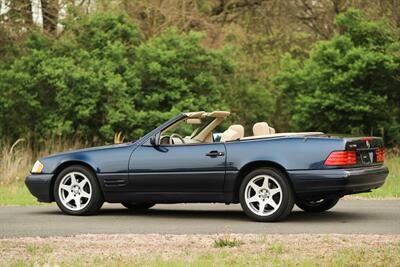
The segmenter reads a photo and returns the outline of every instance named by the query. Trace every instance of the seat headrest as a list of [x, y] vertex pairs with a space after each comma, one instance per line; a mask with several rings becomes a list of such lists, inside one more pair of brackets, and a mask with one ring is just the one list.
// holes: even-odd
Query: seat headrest
[[235, 140], [240, 139], [240, 136], [238, 132], [234, 130], [230, 129], [228, 129], [222, 133], [220, 141], [222, 142], [231, 141]]
[[270, 129], [269, 125], [265, 122], [257, 122], [259, 123], [255, 123], [253, 127], [253, 135], [256, 136], [266, 135], [270, 134]]
[[240, 137], [239, 138], [245, 137], [244, 136], [244, 127], [242, 125], [238, 124], [233, 124], [235, 125], [231, 125], [228, 129], [234, 130], [234, 131], [238, 132]]
[[222, 133], [221, 138], [221, 142], [231, 141], [240, 139], [244, 137], [244, 127], [241, 125], [237, 124], [235, 125], [231, 125], [227, 130]]
[[269, 127], [270, 131], [270, 134], [275, 134], [276, 133], [275, 128]]

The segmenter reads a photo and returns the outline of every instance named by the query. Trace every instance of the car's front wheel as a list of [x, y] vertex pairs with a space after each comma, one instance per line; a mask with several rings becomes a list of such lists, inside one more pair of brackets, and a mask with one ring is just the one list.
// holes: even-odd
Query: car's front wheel
[[154, 206], [156, 204], [152, 203], [129, 203], [125, 202], [120, 204], [124, 205], [123, 206], [131, 210], [135, 210], [138, 211], [142, 210], [146, 210]]
[[95, 213], [100, 209], [104, 201], [96, 177], [92, 171], [85, 167], [76, 165], [68, 167], [61, 171], [57, 177], [54, 186], [54, 198], [59, 208], [65, 213], [72, 215], [87, 215]]
[[340, 198], [332, 198], [328, 199], [312, 200], [300, 199], [296, 200], [296, 205], [303, 210], [307, 212], [323, 212], [328, 210], [334, 207], [338, 202]]
[[294, 205], [294, 196], [290, 185], [285, 175], [281, 172], [275, 169], [269, 168], [259, 168], [249, 173], [242, 182], [239, 192], [240, 203], [245, 213], [252, 219], [257, 221], [268, 222], [281, 220], [288, 216]]

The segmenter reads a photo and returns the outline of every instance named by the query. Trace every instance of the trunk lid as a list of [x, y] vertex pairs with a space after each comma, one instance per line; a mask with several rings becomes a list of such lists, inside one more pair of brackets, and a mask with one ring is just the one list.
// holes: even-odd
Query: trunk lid
[[376, 137], [361, 137], [359, 138], [345, 138], [346, 144], [345, 148], [348, 151], [356, 150], [356, 166], [370, 166], [384, 163], [380, 159], [381, 153], [383, 153], [383, 142], [382, 138]]

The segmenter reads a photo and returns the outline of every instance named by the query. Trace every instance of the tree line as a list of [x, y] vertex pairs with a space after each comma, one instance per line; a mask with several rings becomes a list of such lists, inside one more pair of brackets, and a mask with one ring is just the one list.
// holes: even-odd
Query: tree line
[[400, 124], [399, 21], [397, 1], [354, 1], [337, 0], [309, 1], [305, 0], [281, 1], [274, 0], [166, 1], [62, 1], [28, 0], [20, 1], [2, 0], [0, 10], [0, 139], [29, 138], [41, 143], [51, 136], [74, 136], [95, 142], [110, 142], [116, 132], [122, 132], [127, 138], [134, 139], [177, 113], [190, 110], [229, 109], [234, 113], [230, 121], [245, 124], [250, 135], [252, 122], [267, 121], [279, 131], [324, 131], [330, 133], [384, 136], [387, 145], [391, 146], [400, 143]]

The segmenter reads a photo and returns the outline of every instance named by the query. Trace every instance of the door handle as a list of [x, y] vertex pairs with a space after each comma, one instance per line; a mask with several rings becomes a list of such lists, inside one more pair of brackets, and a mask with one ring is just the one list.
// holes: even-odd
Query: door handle
[[224, 152], [214, 151], [216, 150], [212, 151], [211, 151], [205, 155], [211, 157], [224, 156]]

